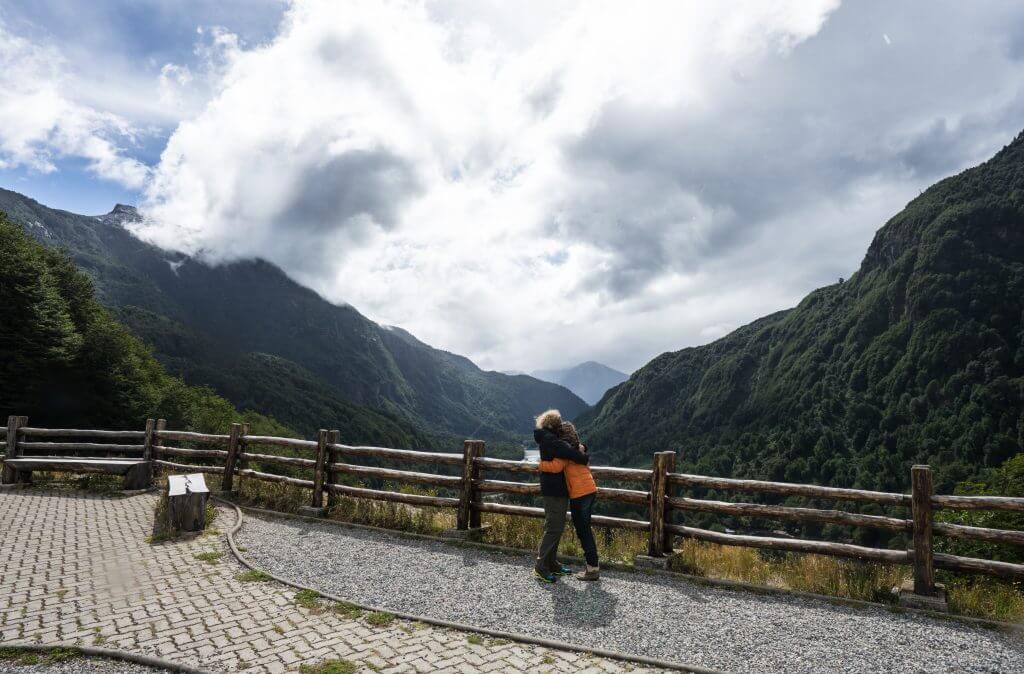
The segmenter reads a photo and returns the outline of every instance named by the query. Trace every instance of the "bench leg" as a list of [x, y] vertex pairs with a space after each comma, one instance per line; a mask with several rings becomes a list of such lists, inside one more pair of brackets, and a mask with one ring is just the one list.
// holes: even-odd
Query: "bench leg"
[[130, 491], [146, 489], [150, 487], [152, 482], [151, 466], [147, 463], [134, 466], [124, 475], [123, 490]]
[[5, 484], [30, 484], [32, 471], [19, 471], [12, 467], [4, 465], [2, 473], [2, 477], [0, 477], [0, 483]]

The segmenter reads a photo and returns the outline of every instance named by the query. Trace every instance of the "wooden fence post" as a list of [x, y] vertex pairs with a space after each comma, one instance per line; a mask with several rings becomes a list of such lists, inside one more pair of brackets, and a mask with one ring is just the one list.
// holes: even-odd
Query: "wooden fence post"
[[159, 477], [162, 473], [161, 467], [154, 462], [162, 459], [160, 448], [162, 444], [162, 440], [159, 436], [160, 433], [166, 430], [167, 423], [165, 419], [157, 419], [155, 425], [151, 443], [151, 460], [154, 461], [152, 473], [154, 477]]
[[[241, 493], [243, 480], [242, 476], [237, 475], [238, 470], [248, 468], [248, 461], [242, 456], [237, 456], [234, 469], [233, 484], [234, 490], [237, 495]], [[244, 422], [241, 425], [241, 430], [238, 443], [239, 447], [238, 454], [243, 455], [249, 452], [249, 447], [247, 437], [250, 433], [251, 427], [250, 423]]]
[[649, 507], [651, 527], [649, 537], [648, 556], [657, 558], [664, 556], [665, 548], [665, 518], [666, 506], [665, 499], [668, 473], [670, 461], [674, 460], [674, 452], [656, 452], [653, 460]]
[[474, 460], [484, 455], [485, 445], [484, 441], [466, 440], [464, 444], [463, 455], [463, 471], [457, 520], [457, 530], [464, 531], [480, 528], [480, 511], [473, 508], [473, 504], [479, 501], [479, 492], [475, 484], [479, 477], [480, 471]]
[[932, 475], [929, 465], [914, 465], [911, 472], [912, 484], [913, 548], [913, 566], [914, 594], [931, 597], [935, 592], [933, 558], [933, 512], [931, 504], [932, 492]]
[[324, 489], [323, 490], [326, 457], [329, 432], [325, 429], [320, 429], [317, 438], [316, 461], [314, 471], [311, 506], [299, 509], [302, 514], [316, 517], [324, 515], [323, 501]]
[[[337, 480], [337, 476], [331, 467], [333, 464], [338, 463], [338, 451], [332, 448], [328, 448], [327, 457], [326, 484], [336, 484]], [[340, 430], [330, 430], [328, 437], [328, 441], [329, 445], [340, 444]], [[327, 490], [327, 509], [330, 510], [336, 505], [337, 497], [332, 491]]]
[[144, 447], [143, 452], [143, 459], [147, 461], [152, 461], [154, 433], [156, 422], [154, 419], [146, 419], [144, 440], [143, 443]]
[[[673, 551], [673, 536], [664, 526], [672, 523], [671, 509], [665, 500], [663, 507], [663, 529], [665, 529], [663, 535], [663, 554], [670, 555]], [[670, 452], [665, 452], [664, 465], [666, 475], [675, 472], [676, 466], [676, 452], [672, 451]], [[673, 487], [669, 485], [666, 477], [664, 493], [666, 497], [673, 496]]]
[[222, 480], [221, 489], [222, 493], [229, 494], [233, 491], [233, 481], [242, 430], [242, 425], [239, 423], [232, 423], [228, 443], [227, 456], [225, 460], [225, 468]]
[[[19, 451], [17, 441], [18, 432], [20, 428], [28, 425], [28, 417], [10, 415], [7, 422], [6, 453], [6, 459], [13, 459], [19, 457]], [[0, 479], [0, 483], [5, 484], [11, 484], [23, 481], [19, 476], [19, 472], [15, 469], [5, 464]]]

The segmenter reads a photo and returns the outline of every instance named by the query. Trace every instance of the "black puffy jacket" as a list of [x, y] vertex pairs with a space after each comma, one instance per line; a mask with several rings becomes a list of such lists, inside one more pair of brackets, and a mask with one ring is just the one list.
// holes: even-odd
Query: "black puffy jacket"
[[[589, 463], [588, 455], [572, 447], [567, 443], [559, 439], [555, 433], [547, 429], [535, 429], [534, 436], [539, 448], [541, 460], [564, 459], [585, 465]], [[563, 473], [549, 473], [541, 472], [539, 477], [542, 496], [563, 497], [568, 498], [569, 494], [565, 478]]]

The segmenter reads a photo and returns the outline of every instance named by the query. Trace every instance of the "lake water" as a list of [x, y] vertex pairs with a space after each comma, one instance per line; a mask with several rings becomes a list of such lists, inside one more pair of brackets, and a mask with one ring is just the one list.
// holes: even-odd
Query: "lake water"
[[539, 463], [540, 459], [539, 450], [537, 449], [524, 449], [524, 455], [523, 460], [529, 462], [535, 463]]

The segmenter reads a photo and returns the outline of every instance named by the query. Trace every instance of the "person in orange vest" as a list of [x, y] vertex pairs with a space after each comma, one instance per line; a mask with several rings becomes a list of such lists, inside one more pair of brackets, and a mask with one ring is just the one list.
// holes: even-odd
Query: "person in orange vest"
[[[581, 463], [557, 457], [549, 458], [543, 456], [538, 468], [544, 473], [563, 473], [569, 495], [569, 505], [573, 524], [584, 551], [587, 568], [575, 576], [579, 579], [586, 581], [596, 581], [600, 578], [599, 558], [591, 523], [592, 514], [597, 495], [597, 486], [587, 463]], [[586, 455], [587, 448], [580, 440], [575, 427], [571, 422], [563, 421], [559, 415], [556, 420], [553, 416], [544, 420], [551, 431], [564, 443]]]

